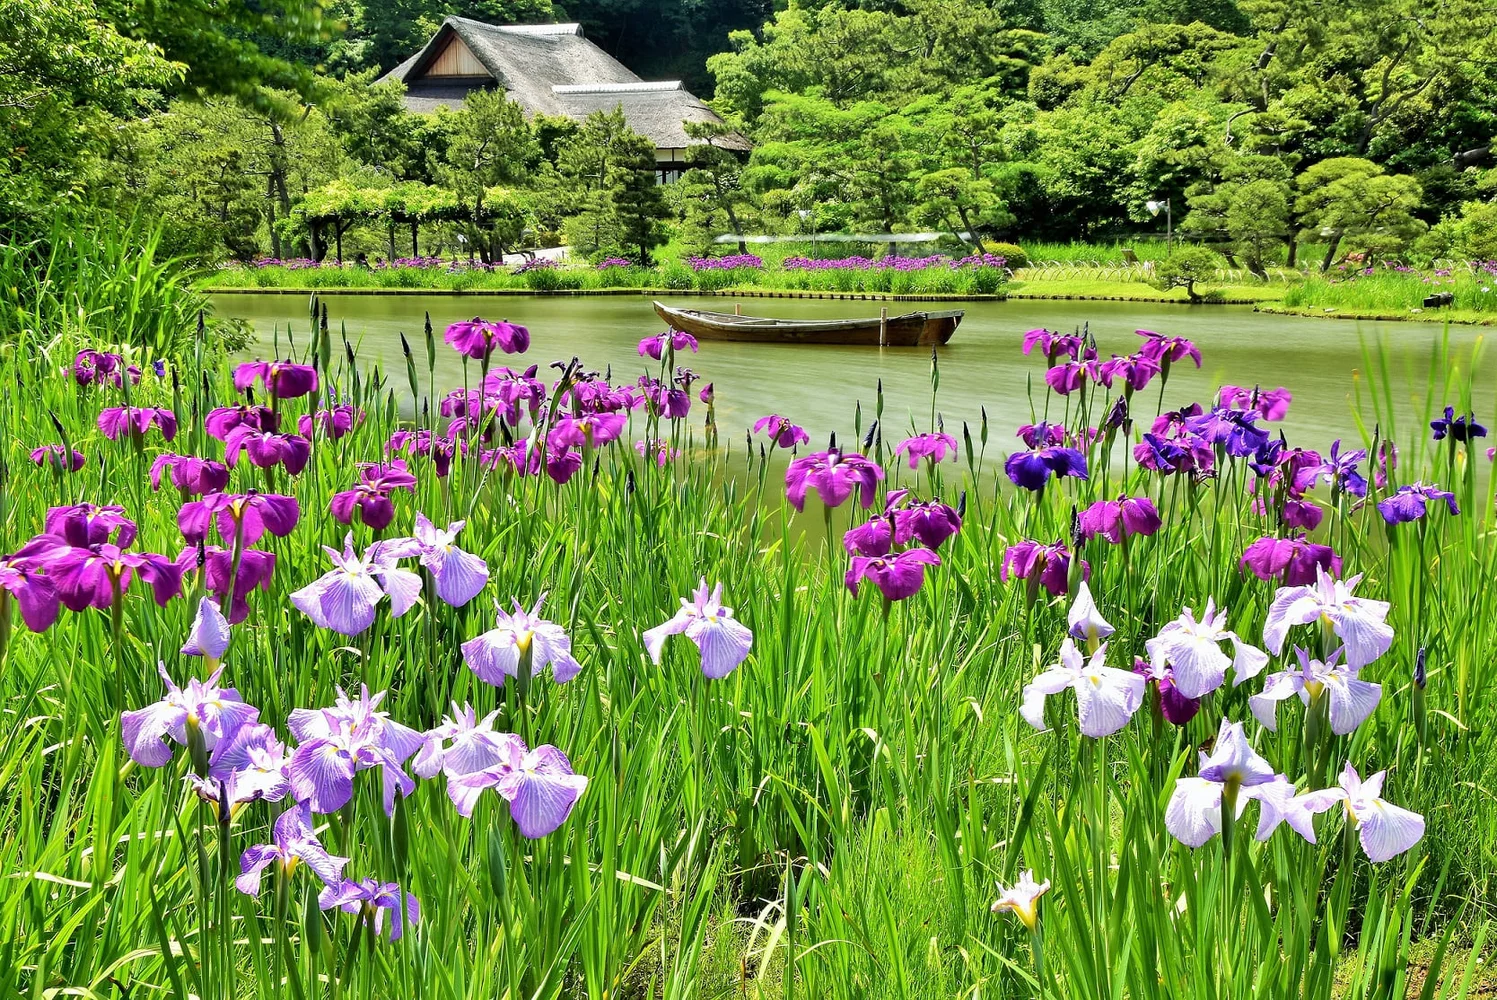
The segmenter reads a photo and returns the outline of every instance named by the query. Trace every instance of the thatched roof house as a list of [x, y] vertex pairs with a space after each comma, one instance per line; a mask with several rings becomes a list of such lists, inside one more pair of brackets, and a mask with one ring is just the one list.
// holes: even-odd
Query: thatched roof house
[[[662, 180], [672, 180], [684, 167], [691, 143], [684, 130], [682, 122], [717, 122], [722, 120], [677, 81], [646, 82], [585, 37], [579, 24], [512, 25], [498, 26], [451, 15], [420, 51], [394, 68], [383, 79], [399, 79], [406, 85], [406, 106], [417, 113], [458, 106], [474, 89], [501, 89], [530, 115], [544, 113], [581, 120], [593, 112], [622, 109], [630, 128], [654, 142]], [[747, 141], [736, 135], [723, 144], [747, 151]]]

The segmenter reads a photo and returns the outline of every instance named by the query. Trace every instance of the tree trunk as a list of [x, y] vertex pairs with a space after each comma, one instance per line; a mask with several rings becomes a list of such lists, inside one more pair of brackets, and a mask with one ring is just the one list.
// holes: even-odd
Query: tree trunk
[[1286, 259], [1286, 265], [1288, 269], [1294, 269], [1297, 263], [1298, 237], [1291, 237], [1288, 243], [1288, 249]]
[[342, 237], [344, 228], [335, 217], [333, 224], [335, 235], [336, 259], [337, 264], [341, 267], [343, 263], [342, 246]]
[[321, 248], [320, 231], [320, 224], [312, 223], [309, 227], [311, 258], [314, 261], [320, 262], [323, 255]]
[[1335, 258], [1335, 254], [1342, 236], [1338, 233], [1333, 237], [1320, 266], [1320, 271], [1324, 273], [1328, 271]]
[[388, 244], [388, 263], [393, 264], [396, 258], [395, 231], [395, 224], [392, 219], [388, 224], [387, 228]]
[[268, 227], [271, 241], [272, 257], [279, 260], [282, 256], [282, 252], [280, 236], [276, 226], [276, 204], [273, 178], [267, 178]]
[[419, 258], [418, 232], [418, 222], [413, 219], [410, 223], [412, 258]]
[[978, 233], [977, 228], [970, 222], [966, 208], [958, 206], [958, 213], [962, 223], [969, 235], [979, 254], [985, 253], [985, 248]]

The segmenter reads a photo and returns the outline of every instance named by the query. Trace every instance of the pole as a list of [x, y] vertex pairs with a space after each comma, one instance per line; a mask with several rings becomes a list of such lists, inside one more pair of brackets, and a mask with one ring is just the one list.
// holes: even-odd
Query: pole
[[1171, 245], [1172, 237], [1172, 212], [1171, 199], [1167, 198], [1165, 204], [1167, 220], [1167, 227], [1166, 250], [1168, 251]]
[[881, 307], [880, 313], [879, 336], [879, 346], [881, 349], [886, 346], [888, 311], [887, 307]]

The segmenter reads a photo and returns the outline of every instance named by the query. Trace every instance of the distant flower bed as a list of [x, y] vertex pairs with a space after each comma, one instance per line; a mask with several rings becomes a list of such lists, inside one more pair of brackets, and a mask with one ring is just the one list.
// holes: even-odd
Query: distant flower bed
[[691, 269], [696, 272], [714, 270], [734, 270], [744, 268], [761, 269], [764, 265], [762, 258], [753, 254], [736, 254], [720, 257], [709, 257], [691, 256], [687, 258], [687, 262]]
[[980, 267], [1004, 268], [1006, 264], [1005, 258], [992, 254], [982, 253], [954, 259], [940, 254], [921, 257], [908, 257], [893, 255], [877, 258], [857, 256], [834, 259], [825, 259], [801, 257], [790, 257], [783, 260], [782, 267], [788, 271], [835, 271], [842, 270], [865, 271], [884, 269], [895, 271], [920, 271], [935, 268], [947, 268], [957, 270]]
[[[1323, 274], [1314, 274], [1287, 289], [1283, 302], [1286, 307], [1319, 310], [1329, 313], [1365, 314], [1426, 313], [1432, 316], [1443, 311], [1497, 312], [1497, 261], [1471, 261], [1449, 266], [1419, 269], [1394, 261], [1368, 262], [1360, 260], [1350, 260]], [[1453, 300], [1446, 306], [1424, 306], [1426, 297], [1443, 292], [1451, 293]]]

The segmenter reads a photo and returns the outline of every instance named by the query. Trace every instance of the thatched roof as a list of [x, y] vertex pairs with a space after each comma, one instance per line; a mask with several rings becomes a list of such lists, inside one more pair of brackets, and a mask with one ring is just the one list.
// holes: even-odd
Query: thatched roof
[[[406, 106], [420, 113], [442, 107], [459, 108], [469, 92], [481, 88], [501, 88], [529, 114], [544, 113], [581, 119], [595, 111], [611, 111], [620, 106], [632, 129], [652, 140], [657, 148], [682, 148], [691, 144], [682, 127], [683, 120], [710, 122], [721, 120], [678, 82], [647, 83], [584, 36], [579, 24], [498, 26], [451, 15], [420, 52], [393, 68], [383, 79], [398, 79], [406, 84]], [[456, 41], [462, 44], [481, 71], [459, 76], [428, 76], [428, 70]], [[720, 144], [747, 150], [749, 143], [736, 136]]]

